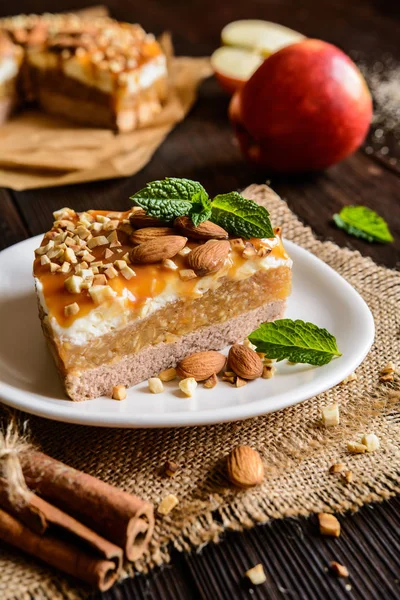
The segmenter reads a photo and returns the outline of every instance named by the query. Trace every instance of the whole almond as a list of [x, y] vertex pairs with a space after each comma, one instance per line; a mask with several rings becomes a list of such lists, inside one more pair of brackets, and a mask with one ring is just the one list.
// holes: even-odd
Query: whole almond
[[230, 243], [226, 240], [209, 240], [206, 243], [195, 248], [188, 254], [186, 259], [188, 266], [196, 272], [200, 276], [215, 272], [221, 269], [230, 251]]
[[260, 456], [258, 452], [248, 446], [238, 446], [232, 450], [227, 459], [227, 471], [229, 479], [235, 486], [246, 489], [261, 484], [264, 478], [264, 467]]
[[263, 365], [262, 361], [255, 351], [248, 347], [238, 344], [234, 344], [230, 349], [228, 357], [229, 365], [232, 371], [233, 371], [240, 377], [247, 380], [255, 379], [262, 376], [263, 369]]
[[198, 240], [219, 239], [228, 239], [228, 233], [221, 227], [209, 221], [205, 221], [196, 227], [190, 218], [186, 216], [175, 218], [174, 227], [180, 231], [184, 235], [192, 239]]
[[141, 207], [130, 214], [129, 218], [132, 226], [137, 228], [141, 228], [159, 226], [163, 226], [164, 223], [158, 218], [147, 215], [145, 211]]
[[167, 227], [146, 227], [134, 231], [130, 237], [131, 242], [136, 245], [158, 237], [170, 235], [174, 235], [175, 233], [174, 229]]
[[132, 249], [130, 252], [130, 259], [133, 264], [148, 264], [160, 262], [168, 258], [174, 257], [186, 244], [187, 238], [180, 236], [161, 236], [140, 244]]
[[197, 381], [203, 381], [220, 372], [224, 368], [226, 361], [226, 357], [217, 351], [205, 351], [192, 354], [180, 361], [177, 367], [177, 372], [179, 376], [183, 378], [192, 377]]

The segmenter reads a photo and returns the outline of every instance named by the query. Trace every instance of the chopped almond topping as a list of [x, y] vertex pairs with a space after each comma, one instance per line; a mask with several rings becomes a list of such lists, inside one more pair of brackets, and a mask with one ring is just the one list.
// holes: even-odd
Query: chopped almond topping
[[108, 238], [102, 235], [94, 237], [88, 241], [88, 246], [91, 250], [92, 249], [97, 246], [100, 246], [109, 244]]
[[82, 289], [83, 279], [83, 278], [77, 275], [72, 275], [64, 281], [64, 286], [69, 293], [73, 293], [76, 294], [80, 293]]
[[129, 280], [136, 275], [135, 271], [128, 266], [125, 267], [121, 269], [121, 273], [125, 279]]
[[340, 523], [334, 515], [327, 513], [319, 513], [318, 517], [319, 521], [320, 534], [328, 536], [339, 537], [340, 535]]
[[162, 266], [170, 270], [176, 270], [178, 269], [178, 265], [172, 260], [170, 259], [166, 259], [162, 262]]
[[353, 474], [351, 470], [348, 470], [343, 473], [343, 477], [346, 482], [347, 483], [351, 483], [351, 482], [353, 479]]
[[190, 248], [187, 246], [186, 246], [180, 250], [177, 254], [181, 256], [185, 256], [189, 254], [191, 252], [191, 248]]
[[39, 247], [40, 248], [35, 249], [35, 254], [40, 255], [46, 254], [46, 253], [54, 247], [54, 241], [50, 239], [47, 244]]
[[55, 221], [67, 218], [74, 217], [76, 214], [74, 210], [67, 207], [65, 207], [53, 212], [53, 217]]
[[105, 275], [109, 278], [111, 279], [117, 276], [118, 276], [118, 271], [112, 266], [111, 266], [105, 271]]
[[150, 392], [154, 394], [162, 393], [164, 390], [163, 384], [160, 378], [156, 377], [155, 377], [148, 379], [148, 384]]
[[239, 388], [244, 386], [248, 383], [247, 380], [240, 378], [242, 377], [237, 376], [235, 384], [236, 387]]
[[105, 259], [109, 259], [109, 258], [113, 257], [114, 254], [113, 251], [108, 248], [105, 250], [104, 257]]
[[359, 454], [367, 452], [367, 448], [364, 444], [352, 441], [347, 442], [347, 451], [353, 454]]
[[75, 245], [75, 244], [74, 240], [70, 237], [66, 237], [65, 240], [65, 245], [69, 247], [71, 247]]
[[243, 341], [243, 345], [249, 348], [254, 351], [256, 351], [256, 346], [250, 342], [251, 341], [247, 338]]
[[258, 249], [257, 254], [257, 256], [261, 258], [265, 258], [267, 256], [271, 253], [271, 249], [264, 247], [266, 246], [262, 246]]
[[159, 373], [159, 379], [163, 382], [168, 382], [173, 380], [177, 378], [177, 373], [175, 368], [169, 368]]
[[42, 255], [40, 261], [41, 265], [51, 264], [50, 263], [50, 258], [46, 255]]
[[259, 585], [265, 582], [266, 580], [266, 576], [262, 564], [259, 564], [248, 570], [245, 574], [246, 576], [250, 581], [253, 585]]
[[66, 317], [73, 316], [79, 312], [79, 305], [75, 302], [64, 307], [64, 313]]
[[380, 441], [378, 437], [374, 433], [370, 433], [368, 434], [364, 434], [362, 438], [361, 443], [366, 446], [367, 452], [372, 452], [378, 450], [380, 447]]
[[99, 233], [102, 229], [103, 227], [101, 223], [96, 222], [90, 225], [90, 229], [92, 232]]
[[106, 223], [111, 220], [110, 219], [109, 217], [102, 215], [96, 215], [96, 218], [97, 222], [102, 223], [102, 224]]
[[[107, 238], [109, 243], [111, 244], [119, 242], [117, 233], [116, 231], [112, 231], [108, 236]], [[111, 245], [110, 247], [112, 247]]]
[[121, 385], [118, 385], [113, 387], [112, 396], [113, 399], [121, 401], [122, 400], [126, 399], [127, 393], [125, 386]]
[[114, 266], [120, 270], [121, 270], [128, 266], [127, 265], [126, 261], [122, 260], [115, 260], [114, 262]]
[[380, 372], [380, 376], [379, 378], [380, 382], [390, 382], [394, 381], [394, 377], [396, 372], [396, 368], [392, 362], [389, 362]]
[[349, 383], [358, 379], [358, 378], [355, 372], [353, 372], [342, 381], [341, 384], [345, 385]]
[[267, 379], [269, 379], [273, 377], [275, 373], [275, 367], [271, 365], [264, 365], [263, 368], [262, 374], [262, 378]]
[[197, 382], [196, 381], [193, 377], [189, 377], [189, 378], [184, 379], [179, 382], [179, 387], [182, 392], [188, 397], [192, 397], [197, 386]]
[[165, 496], [162, 500], [158, 507], [157, 512], [161, 515], [165, 516], [169, 514], [179, 503], [179, 499], [174, 495], [172, 494], [168, 494], [170, 495]]
[[176, 463], [172, 461], [167, 461], [164, 467], [164, 474], [168, 476], [168, 477], [172, 477], [176, 475], [176, 474], [179, 470], [179, 465]]
[[192, 279], [197, 278], [197, 276], [194, 270], [190, 269], [182, 269], [179, 271], [179, 275], [182, 281], [187, 281]]
[[78, 261], [74, 251], [72, 248], [67, 248], [64, 252], [64, 261], [66, 261], [72, 264], [76, 264]]
[[97, 305], [101, 304], [111, 298], [115, 296], [115, 292], [110, 286], [106, 285], [95, 285], [97, 286], [92, 285], [89, 289], [89, 293], [92, 299]]
[[56, 263], [50, 262], [50, 272], [54, 273], [60, 269], [60, 265], [59, 265]]
[[322, 421], [325, 427], [335, 426], [339, 424], [340, 420], [339, 415], [339, 408], [337, 403], [335, 403], [322, 408]]
[[348, 577], [349, 573], [347, 567], [346, 567], [335, 561], [332, 561], [330, 565], [332, 571], [336, 573], [339, 577]]
[[234, 239], [230, 240], [230, 242], [232, 250], [235, 250], [242, 253], [245, 248], [245, 244], [242, 238], [236, 238], [238, 239]]
[[253, 245], [247, 241], [246, 246], [242, 253], [242, 257], [247, 259], [252, 258], [255, 256], [256, 256], [257, 252]]
[[344, 471], [345, 468], [345, 464], [343, 463], [336, 463], [331, 466], [329, 470], [330, 473], [338, 473]]
[[103, 228], [105, 232], [106, 231], [111, 231], [116, 230], [119, 224], [119, 221], [117, 220], [111, 220], [106, 223], [105, 223]]
[[47, 253], [47, 257], [50, 259], [57, 259], [64, 255], [64, 250], [61, 248], [56, 247], [52, 249]]
[[60, 271], [61, 272], [65, 274], [68, 273], [71, 267], [70, 263], [66, 261], [64, 261], [61, 266]]
[[218, 381], [217, 375], [215, 373], [205, 381], [204, 380], [204, 384], [203, 384], [205, 388], [211, 389], [215, 387]]
[[76, 232], [80, 239], [86, 240], [90, 234], [90, 233], [89, 229], [82, 225], [80, 225], [76, 228]]
[[97, 274], [99, 275], [95, 275], [93, 281], [93, 286], [102, 285], [107, 285], [107, 280], [106, 276], [102, 274]]

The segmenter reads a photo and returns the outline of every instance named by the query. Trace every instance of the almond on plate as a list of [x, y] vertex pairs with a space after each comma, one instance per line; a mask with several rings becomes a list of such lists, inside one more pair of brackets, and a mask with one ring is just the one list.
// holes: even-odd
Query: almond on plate
[[263, 365], [262, 361], [255, 351], [250, 348], [240, 344], [234, 344], [231, 348], [228, 355], [229, 366], [235, 374], [243, 379], [252, 380], [262, 376], [263, 370]]
[[197, 381], [203, 381], [208, 379], [219, 372], [224, 368], [226, 361], [226, 357], [217, 351], [204, 351], [202, 352], [195, 353], [181, 360], [177, 367], [177, 375], [183, 378], [193, 377]]

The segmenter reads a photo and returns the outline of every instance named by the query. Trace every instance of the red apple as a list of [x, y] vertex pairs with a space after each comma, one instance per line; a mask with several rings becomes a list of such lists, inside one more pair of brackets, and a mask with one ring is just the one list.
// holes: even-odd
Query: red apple
[[216, 77], [223, 89], [232, 95], [237, 90], [245, 83], [263, 62], [263, 57], [244, 49], [224, 46], [217, 49], [211, 56], [211, 65], [214, 71]]
[[230, 116], [243, 152], [253, 162], [279, 172], [301, 172], [323, 169], [341, 160], [356, 150], [362, 143], [368, 131], [372, 116], [372, 100], [366, 83], [359, 70], [349, 57], [336, 47], [320, 40], [308, 39], [286, 47], [267, 58], [261, 66], [234, 96], [230, 106]]

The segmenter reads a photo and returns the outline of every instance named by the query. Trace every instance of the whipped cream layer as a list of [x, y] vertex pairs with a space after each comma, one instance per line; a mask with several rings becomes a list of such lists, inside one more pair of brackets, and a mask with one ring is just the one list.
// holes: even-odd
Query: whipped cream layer
[[[238, 281], [251, 277], [260, 271], [292, 266], [292, 261], [284, 249], [280, 235], [270, 239], [253, 239], [246, 243], [258, 251], [263, 250], [263, 255], [258, 253], [248, 258], [242, 257], [242, 251], [233, 244], [221, 268], [216, 272], [186, 280], [181, 279], [180, 272], [187, 267], [185, 254], [178, 254], [173, 259], [174, 268], [168, 268], [161, 263], [151, 264], [130, 264], [129, 252], [133, 247], [130, 237], [133, 230], [129, 222], [129, 213], [108, 213], [104, 211], [89, 211], [80, 216], [69, 209], [63, 209], [70, 212], [59, 215], [54, 228], [45, 237], [34, 264], [34, 274], [38, 298], [54, 335], [62, 342], [68, 342], [78, 346], [86, 344], [91, 340], [110, 332], [122, 328], [133, 321], [140, 321], [169, 304], [183, 299], [200, 297], [208, 291], [217, 289], [225, 280]], [[70, 247], [61, 242], [61, 249], [51, 243], [62, 231], [61, 227], [70, 227], [69, 236], [73, 237], [88, 217], [93, 220], [91, 226], [95, 236], [110, 235], [110, 229], [102, 230], [113, 224], [112, 237], [120, 240], [109, 245], [80, 250], [75, 249], [78, 255], [76, 264], [71, 264], [68, 272], [61, 272], [67, 256], [61, 256]], [[115, 272], [107, 279], [108, 297], [99, 304], [94, 301], [88, 289], [84, 289], [78, 293], [69, 293], [65, 288], [65, 280], [75, 273], [86, 274], [88, 264], [81, 265], [86, 256], [85, 251], [94, 258], [90, 264], [108, 276], [110, 266], [116, 266]], [[134, 275], [128, 271], [129, 279], [124, 276], [124, 271], [118, 271], [120, 259], [126, 261]], [[79, 307], [76, 314], [66, 316], [64, 308], [73, 303]], [[186, 245], [187, 253], [201, 243], [188, 240]], [[43, 257], [50, 256], [50, 265]]]

